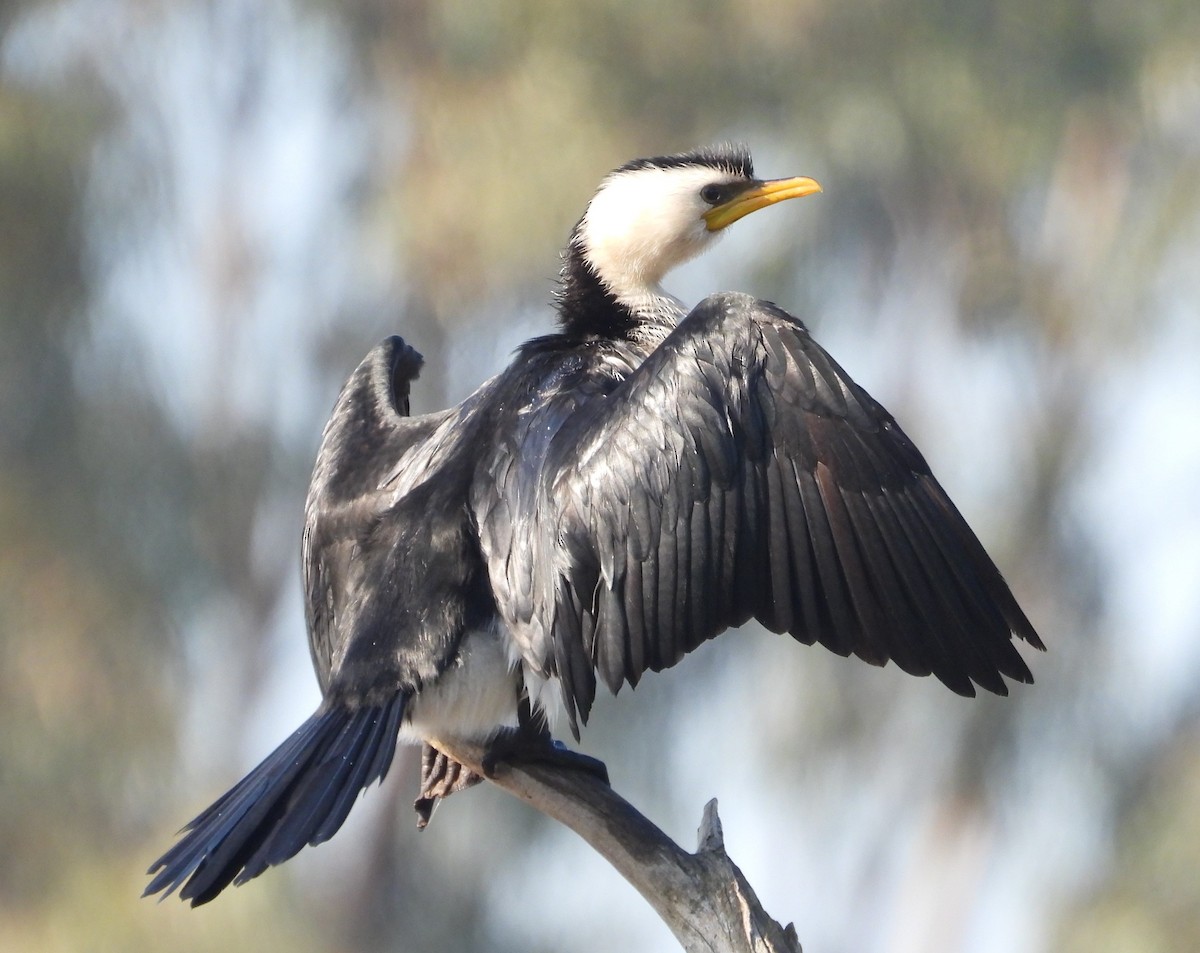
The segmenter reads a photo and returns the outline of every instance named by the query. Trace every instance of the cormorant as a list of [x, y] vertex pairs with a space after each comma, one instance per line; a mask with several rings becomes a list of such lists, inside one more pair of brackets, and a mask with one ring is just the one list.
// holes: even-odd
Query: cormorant
[[[1007, 692], [1005, 678], [1033, 681], [1011, 638], [1043, 646], [994, 564], [898, 423], [814, 341], [802, 323], [775, 305], [743, 294], [716, 293], [689, 310], [659, 285], [667, 271], [705, 249], [732, 222], [767, 205], [821, 190], [811, 178], [759, 181], [743, 146], [630, 161], [607, 176], [569, 237], [557, 294], [558, 330], [520, 346], [510, 365], [455, 408], [410, 418], [408, 396], [422, 357], [397, 336], [369, 352], [343, 388], [324, 432], [305, 508], [303, 570], [310, 649], [324, 699], [314, 715], [240, 782], [188, 825], [181, 839], [154, 864], [146, 894], [174, 891], [198, 905], [335, 834], [363, 788], [386, 774], [398, 741], [456, 738], [490, 742], [497, 759], [548, 756], [603, 772], [603, 766], [550, 742], [544, 706], [560, 699], [574, 736], [587, 718], [600, 680], [612, 691], [677, 662], [700, 643], [753, 618], [775, 632], [916, 675], [933, 674], [956, 693]], [[426, 746], [419, 812], [426, 821], [436, 800], [479, 779]]]

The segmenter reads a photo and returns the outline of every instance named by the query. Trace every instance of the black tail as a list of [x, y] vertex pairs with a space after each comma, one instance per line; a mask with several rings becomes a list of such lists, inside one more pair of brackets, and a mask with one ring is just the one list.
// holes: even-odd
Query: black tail
[[295, 855], [302, 847], [326, 841], [341, 827], [360, 791], [375, 780], [383, 778], [393, 758], [406, 696], [399, 694], [383, 704], [350, 710], [342, 707], [317, 712], [248, 775], [183, 829], [183, 838], [152, 865], [147, 874], [155, 876], [142, 896], [163, 892], [165, 897], [184, 883], [179, 896], [196, 906], [214, 899], [229, 883], [241, 884]]

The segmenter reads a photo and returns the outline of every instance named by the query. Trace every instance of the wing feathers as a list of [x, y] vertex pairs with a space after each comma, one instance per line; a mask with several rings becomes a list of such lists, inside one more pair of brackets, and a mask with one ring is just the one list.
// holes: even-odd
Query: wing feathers
[[796, 473], [808, 529], [808, 536], [814, 553], [819, 591], [818, 604], [824, 616], [816, 637], [825, 646], [839, 655], [848, 656], [856, 645], [864, 641], [857, 619], [853, 612], [851, 598], [843, 567], [839, 557], [833, 525], [822, 499], [815, 473], [806, 470]]
[[863, 561], [840, 489], [834, 481], [829, 468], [819, 464], [816, 471], [816, 483], [824, 511], [828, 517], [836, 563], [840, 568], [845, 581], [850, 604], [859, 623], [858, 634], [852, 649], [856, 655], [873, 664], [883, 664], [889, 656], [880, 639], [887, 627]]
[[795, 626], [792, 562], [791, 555], [794, 545], [790, 536], [787, 515], [786, 490], [783, 485], [783, 473], [778, 461], [773, 461], [766, 469], [768, 496], [768, 512], [773, 516], [767, 529], [770, 577], [770, 589], [763, 623], [774, 632], [781, 633], [791, 631]]
[[785, 495], [784, 517], [791, 543], [793, 598], [799, 608], [798, 616], [803, 623], [790, 631], [799, 640], [811, 645], [829, 625], [823, 620], [821, 609], [825, 599], [817, 575], [815, 555], [807, 526], [804, 505], [801, 495], [801, 476], [794, 461], [789, 461], [790, 467], [780, 476]]
[[634, 372], [599, 396], [582, 402], [547, 445], [543, 490], [529, 518], [538, 545], [559, 551], [554, 585], [535, 587], [531, 612], [556, 621], [538, 630], [554, 644], [539, 657], [552, 657], [572, 719], [586, 720], [595, 692], [594, 666], [611, 690], [674, 663], [701, 642], [754, 616], [771, 629], [880, 665], [892, 659], [907, 673], [935, 675], [958, 693], [1006, 692], [1003, 676], [1029, 681], [1029, 670], [1012, 645], [1013, 636], [1041, 645], [992, 562], [895, 421], [813, 341], [801, 323], [772, 305], [738, 295], [717, 295], [703, 301]]

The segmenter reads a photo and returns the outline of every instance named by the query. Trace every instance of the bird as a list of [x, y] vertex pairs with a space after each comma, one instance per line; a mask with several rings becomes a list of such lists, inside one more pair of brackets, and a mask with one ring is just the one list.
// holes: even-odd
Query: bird
[[145, 895], [173, 893], [197, 906], [334, 835], [363, 790], [386, 775], [398, 743], [424, 745], [418, 815], [423, 826], [438, 802], [480, 779], [428, 744], [451, 737], [486, 744], [485, 773], [504, 761], [545, 760], [606, 777], [603, 764], [552, 739], [547, 721], [557, 710], [577, 741], [601, 684], [613, 693], [673, 664], [705, 642], [753, 619], [775, 633], [919, 676], [932, 675], [957, 694], [1008, 693], [1007, 680], [1033, 682], [1016, 642], [1045, 648], [995, 564], [899, 424], [813, 338], [804, 323], [775, 304], [733, 291], [711, 294], [690, 309], [661, 286], [667, 272], [708, 248], [735, 222], [759, 209], [822, 191], [813, 178], [758, 179], [747, 147], [726, 145], [631, 161], [606, 175], [568, 237], [554, 300], [556, 329], [519, 346], [507, 367], [454, 407], [412, 417], [409, 397], [423, 358], [398, 335], [376, 346], [347, 379], [324, 429], [303, 514], [302, 565], [309, 645], [323, 700], [314, 714], [257, 767], [185, 827], [179, 840], [151, 866]]

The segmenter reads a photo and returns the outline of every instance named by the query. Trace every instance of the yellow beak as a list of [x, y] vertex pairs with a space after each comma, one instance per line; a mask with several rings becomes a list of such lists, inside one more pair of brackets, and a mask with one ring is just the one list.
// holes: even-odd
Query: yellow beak
[[820, 192], [822, 188], [813, 178], [800, 177], [763, 181], [740, 193], [734, 198], [705, 212], [703, 216], [708, 231], [713, 232], [723, 229], [750, 213], [779, 202]]

